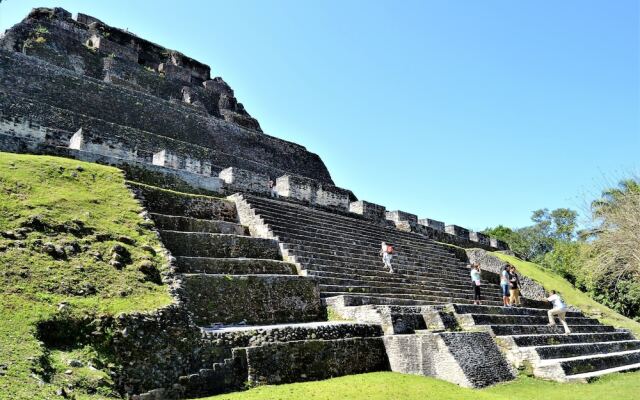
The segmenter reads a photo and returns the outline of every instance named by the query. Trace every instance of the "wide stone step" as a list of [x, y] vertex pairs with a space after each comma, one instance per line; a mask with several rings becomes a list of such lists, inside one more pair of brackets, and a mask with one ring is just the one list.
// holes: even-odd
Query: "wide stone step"
[[232, 222], [220, 221], [177, 216], [151, 213], [150, 215], [158, 229], [163, 230], [191, 232], [216, 233], [242, 235], [248, 235], [247, 228], [239, 224]]
[[[457, 316], [458, 321], [465, 326], [482, 325], [547, 325], [549, 321], [547, 317], [531, 315], [509, 315], [487, 314], [463, 314]], [[595, 319], [582, 317], [567, 317], [566, 320], [568, 325], [595, 325], [599, 323], [599, 321]]]
[[[437, 279], [429, 281], [402, 282], [367, 279], [360, 275], [352, 275], [352, 277], [335, 277], [319, 276], [311, 274], [307, 274], [307, 276], [314, 276], [319, 284], [330, 285], [355, 286], [361, 286], [382, 287], [391, 289], [410, 290], [422, 292], [441, 292], [445, 293], [458, 292], [467, 294], [472, 292], [470, 288], [472, 285], [462, 285], [450, 286]], [[482, 293], [486, 296], [493, 296], [497, 298], [501, 298], [501, 293], [498, 288], [487, 287], [483, 287]]]
[[559, 364], [566, 376], [589, 373], [597, 371], [630, 365], [640, 364], [640, 350], [634, 350], [632, 351], [622, 352], [607, 354], [601, 354], [577, 357], [572, 358], [549, 360], [541, 362], [534, 367], [534, 373], [537, 372], [544, 376], [545, 370], [549, 370], [552, 365]]
[[[390, 227], [385, 227], [366, 221], [360, 219], [344, 217], [335, 214], [323, 212], [317, 212], [309, 208], [285, 206], [257, 202], [250, 200], [252, 207], [257, 214], [265, 219], [270, 218], [274, 218], [278, 220], [293, 220], [296, 222], [300, 222], [304, 221], [306, 226], [313, 227], [319, 227], [323, 229], [329, 229], [332, 227], [339, 227], [338, 232], [343, 232], [349, 234], [357, 234], [361, 232], [368, 234], [376, 234], [385, 233], [377, 238], [381, 240], [385, 238], [392, 238], [394, 244], [404, 241], [410, 242], [417, 241], [436, 243], [420, 234], [401, 231]], [[445, 248], [438, 245], [440, 249], [445, 250]]]
[[[297, 244], [303, 244], [312, 240], [320, 246], [335, 247], [336, 243], [342, 246], [348, 246], [354, 249], [364, 252], [379, 249], [381, 241], [390, 241], [387, 236], [368, 236], [362, 235], [358, 238], [349, 233], [341, 231], [339, 227], [333, 227], [326, 229], [313, 228], [305, 225], [304, 221], [297, 222], [287, 221], [281, 221], [274, 218], [265, 221], [272, 229], [274, 234], [283, 236], [292, 243]], [[399, 254], [421, 251], [434, 257], [441, 257], [445, 259], [458, 259], [450, 252], [442, 249], [432, 242], [405, 242], [401, 244], [392, 243]]]
[[[489, 327], [495, 335], [499, 336], [508, 335], [521, 335], [544, 334], [559, 334], [564, 332], [563, 326], [558, 325], [554, 326], [540, 325], [489, 325]], [[584, 333], [607, 332], [615, 332], [616, 329], [612, 326], [604, 325], [569, 325], [570, 330], [574, 333]]]
[[631, 340], [635, 339], [630, 332], [605, 332], [603, 333], [572, 333], [571, 335], [557, 334], [520, 335], [511, 337], [514, 343], [518, 346], [524, 347], [567, 344], [603, 342], [612, 341]]
[[285, 216], [264, 218], [262, 214], [264, 222], [268, 224], [276, 235], [283, 235], [293, 243], [298, 243], [306, 241], [310, 238], [314, 238], [319, 244], [330, 245], [334, 243], [344, 243], [359, 249], [365, 251], [373, 247], [379, 247], [381, 241], [392, 243], [399, 253], [411, 252], [416, 250], [425, 252], [435, 257], [441, 257], [453, 259], [458, 259], [455, 255], [441, 245], [422, 237], [412, 241], [403, 240], [399, 240], [392, 242], [387, 230], [382, 227], [380, 232], [376, 233], [350, 232], [339, 226], [329, 225], [324, 228], [313, 227], [302, 221], [294, 221]]
[[[401, 305], [432, 304], [430, 305], [443, 304], [452, 302], [463, 303], [471, 303], [473, 298], [463, 298], [455, 296], [448, 297], [440, 296], [435, 296], [419, 295], [395, 293], [357, 293], [345, 291], [329, 291], [321, 290], [321, 297], [326, 298], [337, 296], [352, 296], [382, 298], [387, 298], [392, 300], [376, 303], [367, 303], [370, 304], [394, 304]], [[488, 304], [500, 304], [496, 301], [483, 301]], [[409, 302], [405, 302], [404, 300], [410, 300]]]
[[[356, 259], [361, 262], [382, 263], [381, 257], [379, 254], [379, 249], [372, 249], [368, 252], [354, 251], [348, 246], [343, 246], [338, 249], [332, 248], [323, 248], [316, 246], [311, 240], [307, 245], [293, 244], [289, 243], [281, 238], [278, 239], [283, 243], [285, 248], [293, 252], [294, 254], [302, 256], [306, 253], [311, 258], [321, 258], [337, 260], [348, 259]], [[452, 260], [435, 259], [424, 254], [416, 252], [409, 254], [402, 254], [395, 252], [392, 261], [393, 266], [410, 268], [412, 263], [427, 267], [430, 265], [445, 265], [457, 273], [461, 274], [465, 272], [459, 260], [454, 261]], [[450, 267], [459, 267], [454, 269]]]
[[[455, 287], [466, 290], [469, 286], [470, 278], [465, 276], [461, 278], [442, 272], [432, 272], [399, 270], [392, 273], [387, 270], [383, 267], [378, 267], [368, 268], [355, 264], [350, 265], [346, 263], [330, 263], [326, 264], [315, 264], [313, 268], [305, 269], [309, 275], [322, 276], [338, 278], [357, 276], [363, 279], [375, 280], [379, 280], [387, 282], [405, 282], [430, 284], [433, 282], [443, 282], [448, 286]], [[489, 287], [490, 290], [501, 290], [497, 284], [487, 283], [483, 286]]]
[[[446, 274], [414, 275], [404, 274], [399, 272], [390, 273], [387, 271], [375, 271], [359, 269], [345, 269], [341, 272], [335, 272], [325, 271], [323, 266], [314, 266], [320, 268], [324, 270], [306, 270], [307, 276], [313, 276], [317, 278], [319, 282], [327, 283], [331, 282], [336, 283], [339, 280], [356, 280], [360, 282], [381, 283], [388, 285], [409, 285], [412, 287], [424, 287], [437, 286], [441, 288], [446, 288], [450, 290], [456, 290], [469, 291], [469, 285], [458, 280], [450, 279]], [[482, 293], [502, 296], [498, 285], [484, 285], [482, 289]], [[329, 279], [336, 280], [331, 281]]]
[[221, 258], [199, 257], [187, 257], [181, 256], [176, 258], [176, 262], [177, 272], [184, 273], [228, 274], [233, 275], [272, 274], [297, 275], [295, 265], [283, 261], [268, 259], [242, 258]]
[[[321, 291], [343, 291], [353, 293], [391, 293], [406, 294], [429, 295], [445, 297], [449, 297], [454, 296], [464, 298], [474, 295], [471, 290], [462, 291], [460, 290], [448, 290], [437, 285], [421, 287], [409, 288], [392, 285], [384, 285], [379, 283], [371, 284], [355, 280], [350, 283], [340, 282], [327, 282], [322, 280], [318, 280]], [[498, 296], [488, 296], [486, 298], [493, 297], [497, 300], [502, 298]]]
[[215, 324], [235, 324], [239, 323], [252, 324], [267, 324], [320, 321], [326, 319], [326, 311], [321, 302], [317, 285], [312, 279], [299, 276], [281, 275], [225, 275], [203, 274], [181, 274], [183, 284], [180, 294], [184, 298], [185, 306], [192, 314], [196, 323], [201, 326], [211, 326]]
[[405, 299], [401, 299], [389, 297], [372, 296], [344, 294], [345, 293], [324, 293], [327, 295], [324, 300], [328, 304], [332, 304], [336, 303], [343, 307], [354, 307], [366, 305], [389, 306], [430, 306], [436, 304], [443, 304], [438, 302], [419, 300]]
[[265, 344], [277, 342], [286, 342], [304, 340], [329, 340], [358, 337], [377, 337], [383, 334], [380, 325], [338, 321], [318, 322], [264, 325], [228, 326], [213, 328], [203, 328], [203, 332], [206, 338], [212, 340], [221, 340], [225, 343], [232, 343], [234, 347], [259, 346]]
[[[314, 265], [318, 263], [324, 264], [353, 265], [368, 268], [384, 268], [381, 257], [370, 256], [368, 257], [359, 257], [356, 255], [349, 256], [349, 255], [338, 256], [320, 252], [297, 249], [291, 249], [285, 246], [287, 254], [295, 256], [298, 262], [307, 265]], [[422, 260], [416, 260], [400, 261], [396, 259], [392, 261], [392, 266], [401, 273], [410, 272], [438, 272], [442, 271], [453, 277], [460, 279], [470, 280], [469, 273], [465, 271], [460, 267], [452, 265], [429, 263]]]
[[628, 341], [608, 342], [582, 343], [574, 344], [552, 345], [535, 347], [534, 350], [541, 359], [552, 359], [569, 358], [597, 354], [604, 354], [622, 352], [634, 350], [640, 350], [640, 340], [626, 340]]
[[594, 379], [604, 375], [615, 373], [629, 372], [636, 371], [640, 370], [640, 363], [633, 364], [629, 364], [623, 365], [617, 367], [597, 370], [592, 372], [576, 374], [567, 376], [566, 375], [564, 380], [568, 382], [572, 382], [576, 381], [583, 382], [588, 382]]
[[223, 258], [238, 258], [243, 257], [250, 258], [273, 259], [277, 260], [281, 258], [279, 247], [277, 242], [271, 239], [255, 238], [247, 236], [222, 234], [200, 233], [172, 231], [160, 231], [161, 237], [165, 245], [174, 256], [204, 257]]
[[399, 240], [428, 240], [423, 236], [412, 232], [408, 232], [397, 230], [393, 225], [387, 226], [383, 226], [361, 219], [342, 216], [337, 214], [314, 210], [308, 207], [285, 205], [281, 203], [266, 203], [260, 200], [255, 200], [251, 199], [249, 202], [256, 213], [260, 215], [264, 213], [271, 216], [277, 217], [284, 216], [304, 220], [309, 225], [313, 225], [327, 227], [329, 222], [334, 226], [340, 226], [342, 231], [350, 230], [354, 233], [361, 232], [374, 232], [385, 231]]
[[[530, 308], [522, 307], [496, 307], [481, 305], [453, 304], [449, 306], [450, 310], [458, 314], [479, 314], [514, 315], [547, 316], [547, 309]], [[568, 311], [566, 317], [581, 317], [584, 315], [580, 312], [574, 312]]]
[[150, 213], [179, 216], [211, 220], [218, 220], [232, 222], [237, 222], [237, 214], [234, 202], [224, 199], [207, 196], [187, 194], [145, 185], [131, 183], [132, 190], [142, 198], [146, 208]]

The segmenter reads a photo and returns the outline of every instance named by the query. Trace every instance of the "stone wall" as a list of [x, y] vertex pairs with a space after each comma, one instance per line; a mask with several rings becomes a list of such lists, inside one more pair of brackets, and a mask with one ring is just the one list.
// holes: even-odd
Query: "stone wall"
[[356, 338], [354, 339], [324, 340], [314, 340], [284, 343], [276, 343], [263, 346], [246, 348], [241, 350], [245, 352], [249, 367], [248, 372], [249, 384], [280, 384], [308, 380], [317, 380], [340, 376], [368, 372], [389, 370], [386, 352], [382, 338]]
[[318, 287], [312, 279], [299, 276], [283, 275], [258, 276], [252, 275], [241, 276], [221, 275], [185, 275], [182, 290], [190, 296], [184, 296], [186, 308], [194, 315], [195, 322], [202, 326], [209, 326], [215, 323], [228, 323], [269, 324], [287, 322], [300, 322], [317, 321], [326, 319], [326, 310], [321, 302]]
[[483, 332], [446, 332], [444, 333], [423, 333], [411, 335], [401, 335], [385, 336], [384, 340], [392, 372], [397, 372], [436, 377], [466, 387], [480, 388], [514, 379], [515, 376], [490, 335]]
[[180, 376], [187, 375], [219, 360], [222, 354], [218, 354], [222, 349], [211, 346], [205, 346], [199, 328], [193, 322], [187, 312], [176, 304], [154, 312], [123, 314], [116, 318], [110, 328], [112, 335], [108, 346], [113, 357], [113, 363], [119, 367], [115, 372], [115, 383], [124, 393], [135, 394], [159, 388], [169, 388], [178, 382]]

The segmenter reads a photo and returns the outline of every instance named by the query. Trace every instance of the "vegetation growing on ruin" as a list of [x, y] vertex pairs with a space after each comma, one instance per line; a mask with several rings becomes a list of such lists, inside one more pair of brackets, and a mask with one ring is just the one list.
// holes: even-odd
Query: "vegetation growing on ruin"
[[[88, 345], [65, 346], [64, 337], [46, 337], [55, 333], [50, 329], [37, 328], [45, 321], [61, 321], [71, 327], [77, 322], [124, 312], [151, 310], [171, 302], [166, 286], [157, 283], [158, 275], [166, 271], [167, 265], [159, 240], [149, 228], [149, 223], [140, 214], [141, 208], [126, 187], [122, 172], [114, 168], [60, 158], [0, 153], [0, 399], [28, 398], [35, 399], [53, 398], [56, 392], [64, 391], [79, 398], [102, 398], [112, 396], [111, 378], [107, 372], [108, 355]], [[61, 330], [63, 336], [74, 329]]]
[[593, 383], [588, 384], [547, 382], [523, 376], [512, 382], [480, 390], [468, 389], [434, 378], [387, 372], [373, 373], [347, 376], [323, 381], [260, 387], [244, 392], [215, 396], [202, 400], [249, 400], [268, 399], [291, 400], [303, 399], [326, 400], [342, 399], [347, 400], [386, 400], [391, 399], [414, 400], [510, 400], [515, 399], [538, 400], [564, 400], [568, 399], [597, 400], [612, 398], [619, 400], [635, 400], [640, 387], [640, 372], [608, 375]]

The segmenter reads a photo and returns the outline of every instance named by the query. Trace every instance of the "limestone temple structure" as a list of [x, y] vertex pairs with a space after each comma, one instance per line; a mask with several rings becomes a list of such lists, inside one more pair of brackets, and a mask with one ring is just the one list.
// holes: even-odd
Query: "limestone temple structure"
[[[221, 77], [212, 78], [209, 66], [82, 13], [73, 18], [65, 9], [38, 8], [0, 37], [0, 151], [54, 155], [117, 166], [125, 172], [132, 191], [145, 207], [171, 257], [171, 273], [163, 277], [176, 301], [156, 312], [119, 315], [113, 322], [113, 352], [118, 368], [115, 379], [121, 394], [140, 399], [186, 398], [242, 389], [248, 384], [297, 382], [372, 371], [388, 370], [432, 376], [470, 387], [481, 387], [513, 379], [518, 368], [529, 365], [536, 376], [561, 381], [585, 380], [602, 374], [640, 367], [640, 342], [627, 331], [603, 324], [574, 308], [566, 318], [574, 334], [564, 336], [560, 327], [547, 326], [545, 290], [533, 280], [522, 278], [523, 308], [502, 308], [498, 273], [504, 264], [489, 251], [508, 250], [505, 243], [478, 232], [358, 199], [350, 190], [335, 186], [322, 159], [302, 146], [265, 134]], [[483, 306], [473, 305], [467, 263], [477, 261], [483, 268]], [[385, 269], [378, 254], [382, 240], [395, 246], [394, 274]], [[275, 194], [268, 183], [275, 181]]]

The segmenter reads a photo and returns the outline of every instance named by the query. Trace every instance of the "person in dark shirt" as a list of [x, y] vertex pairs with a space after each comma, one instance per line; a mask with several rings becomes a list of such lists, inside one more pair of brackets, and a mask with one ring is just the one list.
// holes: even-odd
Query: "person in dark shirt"
[[520, 306], [521, 303], [520, 298], [520, 284], [519, 277], [514, 266], [511, 266], [509, 273], [510, 303], [511, 306]]

